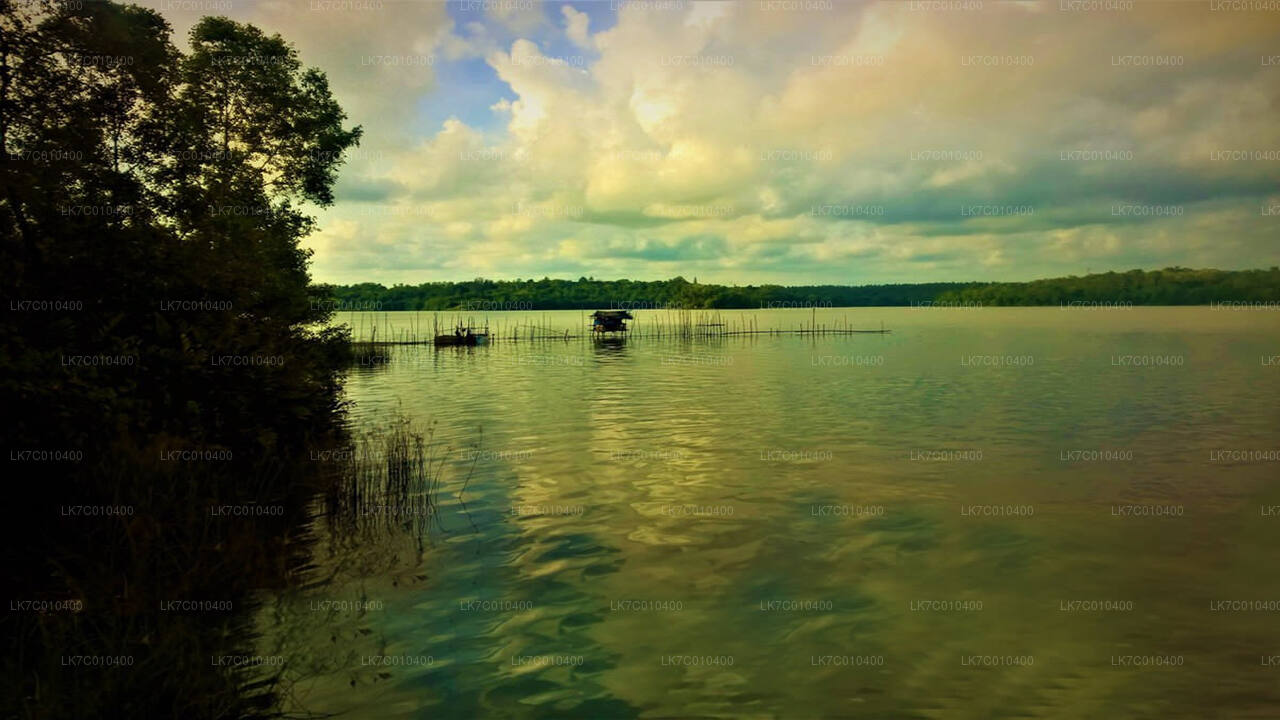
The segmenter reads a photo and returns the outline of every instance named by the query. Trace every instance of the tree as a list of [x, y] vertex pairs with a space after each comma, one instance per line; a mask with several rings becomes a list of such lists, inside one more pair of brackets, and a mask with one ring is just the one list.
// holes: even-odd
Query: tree
[[[284, 573], [285, 539], [313, 488], [304, 476], [306, 444], [340, 426], [338, 381], [347, 344], [341, 333], [312, 329], [329, 315], [326, 293], [311, 286], [301, 239], [313, 228], [305, 206], [328, 204], [343, 152], [358, 141], [319, 71], [305, 68], [283, 39], [219, 17], [197, 23], [188, 56], [173, 47], [167, 22], [152, 10], [102, 1], [0, 0], [0, 265], [7, 271], [0, 324], [0, 401], [14, 420], [3, 427], [6, 447], [75, 451], [78, 463], [11, 463], [8, 478], [21, 491], [24, 510], [3, 528], [6, 578], [21, 597], [93, 597], [79, 616], [16, 617], [0, 663], [0, 691], [23, 717], [166, 716], [247, 716], [260, 708], [200, 650], [228, 650], [228, 638], [245, 637], [232, 619], [159, 617], [157, 597], [246, 597]], [[199, 510], [233, 498], [280, 504], [292, 515], [280, 525], [209, 523]], [[69, 525], [45, 512], [69, 500], [86, 503], [137, 502], [146, 509], [126, 522]], [[98, 674], [69, 671], [57, 660], [69, 648], [138, 656], [132, 673]], [[157, 449], [229, 450], [227, 465], [156, 463]], [[249, 360], [218, 366], [216, 357]], [[268, 582], [250, 569], [268, 567]]]
[[[329, 317], [330, 307], [310, 284], [307, 252], [298, 244], [314, 226], [301, 207], [332, 203], [332, 187], [345, 150], [359, 142], [360, 128], [347, 128], [322, 72], [304, 67], [284, 39], [223, 18], [207, 18], [192, 28], [192, 53], [183, 57], [168, 40], [169, 25], [154, 11], [111, 3], [46, 3], [24, 11], [0, 0], [0, 137], [5, 142], [0, 193], [0, 226], [6, 230], [1, 258], [11, 270], [14, 298], [66, 298], [84, 303], [84, 311], [48, 318], [8, 315], [6, 358], [29, 358], [4, 374], [5, 389], [22, 405], [66, 407], [75, 420], [34, 413], [19, 431], [38, 438], [64, 431], [77, 441], [106, 440], [114, 433], [183, 434], [202, 441], [233, 444], [253, 436], [271, 445], [300, 417], [316, 419], [336, 403], [334, 352], [339, 338], [309, 329]], [[49, 372], [67, 354], [136, 356], [134, 372], [84, 370]], [[287, 365], [228, 371], [208, 362], [214, 354], [288, 357]], [[164, 309], [165, 302], [195, 300], [228, 309], [183, 314]], [[262, 432], [263, 421], [285, 425]]]

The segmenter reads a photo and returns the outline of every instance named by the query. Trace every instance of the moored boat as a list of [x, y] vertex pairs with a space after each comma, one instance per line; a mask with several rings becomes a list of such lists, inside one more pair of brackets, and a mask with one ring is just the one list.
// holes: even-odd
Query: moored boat
[[486, 332], [476, 332], [470, 327], [458, 326], [453, 333], [447, 334], [435, 335], [434, 342], [434, 346], [471, 346], [485, 344], [488, 336]]

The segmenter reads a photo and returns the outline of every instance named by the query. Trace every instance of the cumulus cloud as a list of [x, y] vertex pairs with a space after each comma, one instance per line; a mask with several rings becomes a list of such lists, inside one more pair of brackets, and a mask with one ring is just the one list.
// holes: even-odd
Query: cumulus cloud
[[[1102, 268], [1182, 264], [1240, 267], [1276, 264], [1279, 219], [1259, 211], [1280, 185], [1280, 67], [1265, 64], [1280, 30], [1280, 13], [1215, 11], [1207, 4], [1140, 3], [1116, 12], [1071, 12], [1058, 3], [933, 4], [929, 3], [806, 4], [727, 2], [618, 4], [615, 24], [567, 4], [494, 3], [483, 20], [460, 25], [435, 3], [386, 3], [388, 17], [342, 21], [368, 34], [356, 40], [328, 20], [254, 14], [298, 43], [308, 61], [330, 69], [353, 117], [376, 112], [370, 124], [397, 138], [414, 129], [420, 136], [393, 146], [385, 161], [356, 168], [346, 197], [384, 208], [381, 217], [339, 206], [325, 213], [316, 274], [343, 281], [365, 279], [417, 281], [442, 277], [588, 274], [654, 277], [680, 273], [727, 281], [844, 282], [1027, 277]], [[432, 128], [415, 123], [424, 107], [448, 109], [458, 96], [437, 83], [471, 57], [482, 57], [488, 77], [485, 120], [454, 114]], [[340, 61], [373, 45], [454, 58], [412, 74], [341, 67]], [[390, 246], [383, 267], [374, 267], [364, 243]]]
[[589, 17], [586, 13], [575, 10], [572, 6], [565, 5], [561, 7], [565, 21], [565, 32], [568, 38], [576, 45], [582, 48], [591, 48], [591, 43], [588, 30], [589, 24]]

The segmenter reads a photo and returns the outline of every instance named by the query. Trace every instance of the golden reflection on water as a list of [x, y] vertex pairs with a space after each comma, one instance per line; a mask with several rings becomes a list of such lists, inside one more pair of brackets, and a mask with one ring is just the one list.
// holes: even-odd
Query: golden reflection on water
[[[348, 385], [358, 422], [371, 422], [398, 407], [414, 418], [437, 420], [454, 466], [441, 498], [440, 523], [420, 562], [393, 538], [364, 550], [406, 560], [400, 568], [340, 579], [325, 595], [358, 589], [386, 607], [353, 619], [296, 612], [306, 593], [281, 597], [263, 627], [278, 639], [304, 624], [284, 645], [339, 667], [361, 653], [430, 654], [430, 667], [394, 667], [380, 673], [339, 671], [300, 680], [308, 708], [368, 717], [1039, 717], [1262, 717], [1280, 707], [1279, 670], [1264, 663], [1280, 650], [1279, 610], [1225, 609], [1221, 601], [1280, 601], [1275, 569], [1280, 520], [1264, 509], [1280, 503], [1275, 462], [1222, 455], [1223, 450], [1280, 450], [1280, 369], [1263, 364], [1280, 343], [1280, 313], [1161, 308], [1101, 310], [989, 309], [976, 310], [868, 309], [820, 311], [873, 328], [883, 319], [891, 336], [553, 343], [394, 351], [389, 365], [354, 373]], [[763, 327], [793, 325], [799, 311], [747, 311]], [[479, 459], [460, 453], [482, 428], [485, 446]], [[579, 313], [547, 313], [550, 323], [575, 328]], [[473, 459], [477, 469], [461, 499], [455, 494]], [[1164, 365], [1125, 365], [1133, 358], [1165, 358]]]

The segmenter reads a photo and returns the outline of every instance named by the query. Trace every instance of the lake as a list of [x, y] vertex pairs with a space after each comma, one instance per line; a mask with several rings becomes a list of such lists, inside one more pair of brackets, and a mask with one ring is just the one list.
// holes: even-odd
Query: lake
[[[283, 655], [291, 672], [291, 709], [381, 718], [889, 717], [1264, 717], [1280, 706], [1280, 472], [1280, 311], [1219, 308], [1054, 308], [877, 308], [720, 311], [727, 325], [790, 329], [808, 323], [891, 329], [891, 334], [505, 342], [471, 348], [395, 347], [354, 367], [346, 384], [354, 429], [377, 428], [399, 414], [427, 429], [443, 469], [435, 519], [421, 543], [396, 532], [354, 540], [317, 537], [317, 572], [328, 585], [267, 595], [259, 620], [264, 654]], [[526, 325], [581, 332], [584, 312], [488, 313], [491, 328]], [[352, 320], [354, 326], [431, 327], [430, 313], [379, 313]], [[638, 328], [655, 328], [659, 311], [637, 310]]]

